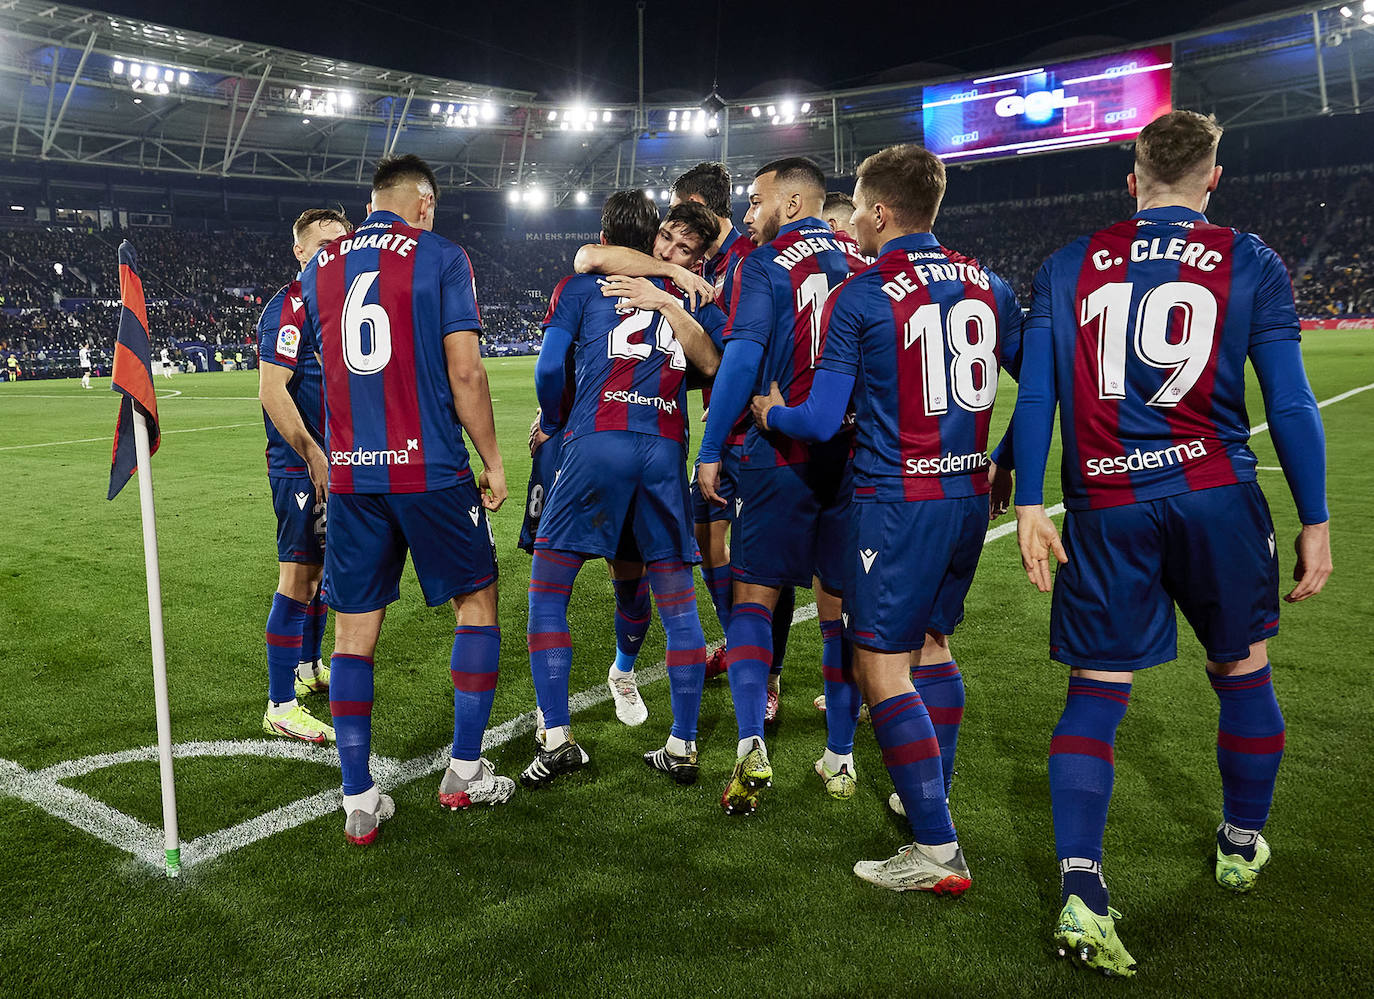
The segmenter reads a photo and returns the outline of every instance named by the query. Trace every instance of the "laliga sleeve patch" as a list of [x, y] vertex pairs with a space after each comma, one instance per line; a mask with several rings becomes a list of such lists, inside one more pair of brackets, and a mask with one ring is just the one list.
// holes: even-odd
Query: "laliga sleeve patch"
[[297, 358], [301, 336], [300, 330], [295, 325], [283, 325], [279, 331], [276, 347], [276, 353], [280, 356], [293, 359]]

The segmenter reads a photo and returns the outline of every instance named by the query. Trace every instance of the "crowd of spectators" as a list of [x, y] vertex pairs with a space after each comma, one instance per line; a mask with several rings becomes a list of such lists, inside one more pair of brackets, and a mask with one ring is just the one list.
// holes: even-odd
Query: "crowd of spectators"
[[[1320, 318], [1374, 314], [1374, 179], [1367, 170], [1343, 169], [1225, 178], [1208, 211], [1212, 221], [1259, 234], [1280, 253], [1293, 276], [1300, 315]], [[74, 369], [77, 347], [91, 342], [96, 359], [111, 352], [118, 319], [117, 233], [84, 228], [32, 226], [0, 229], [0, 354], [15, 353], [34, 371]], [[187, 341], [242, 351], [254, 362], [254, 329], [263, 305], [296, 266], [279, 235], [236, 230], [216, 233], [150, 228], [133, 231], [155, 351]], [[935, 230], [945, 244], [977, 258], [1010, 281], [1024, 305], [1030, 305], [1032, 277], [1043, 259], [1070, 239], [1129, 216], [1134, 209], [1124, 191], [1106, 191], [990, 204], [945, 206]], [[470, 226], [446, 234], [461, 243], [471, 256], [483, 318], [483, 348], [489, 354], [533, 353], [542, 339], [540, 325], [553, 287], [569, 271], [579, 239], [511, 239], [501, 227]]]

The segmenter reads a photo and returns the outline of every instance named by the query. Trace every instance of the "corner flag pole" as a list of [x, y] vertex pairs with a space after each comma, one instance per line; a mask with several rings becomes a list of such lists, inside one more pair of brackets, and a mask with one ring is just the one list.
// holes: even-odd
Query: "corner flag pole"
[[136, 471], [139, 485], [157, 727], [167, 877], [174, 878], [180, 874], [180, 846], [175, 797], [171, 731], [158, 552], [150, 456], [159, 449], [161, 434], [151, 370], [152, 347], [147, 325], [146, 304], [137, 269], [137, 255], [131, 243], [125, 240], [118, 249], [121, 309], [112, 373], [112, 390], [122, 395], [112, 455], [108, 499], [113, 500]]
[[167, 877], [174, 878], [180, 874], [180, 846], [173, 771], [172, 743], [162, 610], [162, 600], [148, 429], [146, 419], [138, 407], [134, 407], [133, 418], [148, 600], [162, 805]]

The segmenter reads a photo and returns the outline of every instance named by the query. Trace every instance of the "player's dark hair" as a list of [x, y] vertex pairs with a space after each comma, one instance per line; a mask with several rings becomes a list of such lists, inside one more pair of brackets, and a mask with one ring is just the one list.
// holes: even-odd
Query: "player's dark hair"
[[699, 196], [706, 207], [717, 216], [727, 218], [731, 216], [731, 177], [725, 165], [719, 162], [700, 162], [683, 174], [673, 183], [672, 192], [681, 202], [693, 195]]
[[946, 171], [940, 158], [918, 144], [905, 144], [888, 147], [870, 156], [860, 164], [856, 174], [856, 186], [862, 184], [865, 204], [870, 205], [881, 203], [892, 212], [898, 225], [914, 230], [930, 228], [935, 221], [946, 189]]
[[660, 222], [659, 210], [643, 190], [636, 189], [615, 192], [607, 198], [603, 205], [601, 220], [601, 228], [608, 244], [628, 247], [648, 254], [652, 253]]
[[302, 240], [303, 234], [308, 227], [315, 223], [333, 221], [342, 224], [347, 232], [352, 232], [353, 226], [340, 206], [336, 208], [314, 208], [305, 210], [294, 222], [292, 228], [292, 234], [295, 242], [299, 244]]
[[437, 203], [439, 188], [436, 176], [428, 164], [416, 154], [403, 154], [405, 155], [383, 157], [373, 175], [372, 192], [383, 192], [398, 186], [403, 183], [427, 184]]
[[1204, 115], [1194, 111], [1179, 109], [1158, 117], [1141, 130], [1135, 144], [1135, 162], [1153, 179], [1165, 184], [1172, 184], [1203, 166], [1210, 168], [1223, 131], [1214, 115]]
[[719, 236], [721, 228], [720, 218], [705, 206], [695, 202], [684, 201], [671, 208], [667, 215], [663, 220], [663, 225], [680, 225], [688, 232], [698, 237], [703, 248], [710, 247]]
[[841, 207], [847, 208], [852, 215], [855, 207], [853, 197], [843, 192], [832, 191], [827, 193], [823, 210], [824, 217], [828, 217]]
[[766, 163], [756, 171], [755, 178], [771, 173], [776, 173], [778, 183], [800, 185], [813, 188], [816, 194], [824, 197], [826, 182], [825, 175], [817, 164], [805, 157], [786, 157]]

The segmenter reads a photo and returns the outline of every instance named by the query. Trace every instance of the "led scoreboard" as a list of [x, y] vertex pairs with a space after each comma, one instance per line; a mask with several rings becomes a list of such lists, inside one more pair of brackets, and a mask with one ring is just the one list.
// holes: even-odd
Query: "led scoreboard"
[[1171, 45], [1162, 45], [978, 79], [923, 87], [924, 145], [947, 161], [1009, 156], [1129, 140], [1154, 118], [1171, 110]]

